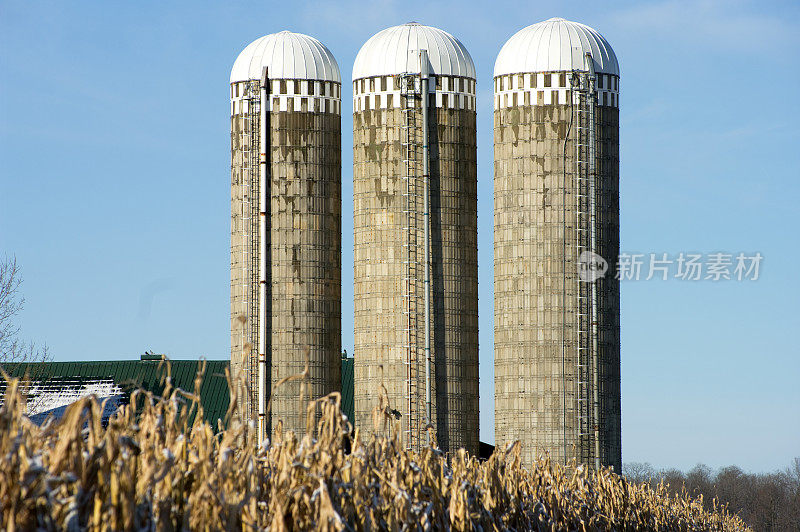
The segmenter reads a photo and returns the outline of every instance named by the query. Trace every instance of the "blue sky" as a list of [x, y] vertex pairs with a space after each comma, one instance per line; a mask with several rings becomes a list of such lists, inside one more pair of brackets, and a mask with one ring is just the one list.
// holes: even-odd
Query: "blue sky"
[[[713, 467], [734, 464], [756, 472], [781, 468], [800, 453], [800, 318], [800, 243], [797, 238], [800, 152], [797, 148], [800, 74], [800, 8], [793, 2], [685, 1], [598, 3], [477, 2], [363, 1], [275, 3], [209, 2], [0, 2], [0, 254], [14, 253], [23, 266], [26, 309], [20, 319], [25, 337], [48, 343], [56, 360], [131, 359], [148, 348], [177, 358], [229, 356], [229, 70], [240, 49], [259, 36], [285, 29], [314, 35], [332, 50], [347, 82], [357, 50], [375, 31], [411, 20], [440, 27], [463, 41], [478, 68], [478, 120], [481, 392], [481, 438], [493, 442], [492, 293], [492, 67], [504, 40], [525, 26], [557, 15], [598, 28], [614, 47], [621, 64], [621, 248], [628, 253], [761, 253], [764, 257], [757, 282], [627, 281], [622, 284], [622, 361], [623, 461], [648, 461], [659, 467], [689, 468], [700, 461]], [[343, 84], [343, 346], [352, 352], [352, 122], [349, 114], [350, 86]]]

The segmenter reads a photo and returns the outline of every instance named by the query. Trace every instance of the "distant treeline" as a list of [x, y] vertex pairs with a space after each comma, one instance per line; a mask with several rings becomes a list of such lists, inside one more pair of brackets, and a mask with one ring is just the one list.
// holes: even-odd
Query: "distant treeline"
[[715, 471], [701, 463], [685, 473], [676, 469], [656, 470], [648, 463], [628, 463], [623, 466], [623, 473], [629, 480], [654, 486], [663, 480], [671, 492], [679, 493], [684, 487], [691, 496], [703, 495], [704, 507], [711, 509], [715, 497], [720, 503], [728, 505], [729, 511], [736, 514], [756, 531], [800, 531], [800, 458], [795, 458], [791, 466], [782, 471], [770, 473], [748, 473], [735, 466], [728, 466]]

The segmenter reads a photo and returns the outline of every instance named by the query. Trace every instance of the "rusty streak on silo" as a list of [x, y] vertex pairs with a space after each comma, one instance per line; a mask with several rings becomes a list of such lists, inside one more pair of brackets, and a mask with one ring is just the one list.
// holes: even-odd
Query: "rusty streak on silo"
[[[341, 305], [341, 82], [338, 66], [331, 53], [318, 39], [286, 31], [258, 38], [241, 52], [231, 72], [231, 366], [234, 377], [245, 379], [250, 392], [240, 385], [236, 390], [244, 419], [256, 422], [272, 393], [271, 418], [266, 418], [267, 428], [282, 420], [285, 428], [301, 433], [305, 431], [305, 409], [301, 402], [301, 381], [297, 380], [275, 387], [278, 380], [302, 373], [308, 359], [309, 371], [304, 399], [316, 398], [340, 389]], [[259, 193], [265, 193], [265, 235], [259, 231]], [[259, 394], [259, 339], [264, 347], [261, 398]], [[265, 306], [258, 303], [261, 282], [266, 292]], [[259, 278], [259, 262], [265, 259], [264, 279]], [[259, 89], [265, 66], [267, 78], [264, 91]], [[263, 170], [259, 170], [259, 156], [266, 159]], [[266, 145], [259, 146], [262, 137]]]
[[[551, 19], [525, 28], [510, 38], [497, 56], [494, 75], [494, 165], [495, 430], [497, 443], [521, 440], [524, 460], [527, 464], [546, 451], [560, 463], [575, 458], [578, 463], [612, 465], [618, 473], [621, 468], [619, 283], [614, 274], [619, 247], [619, 67], [612, 48], [600, 34], [587, 26], [562, 19]], [[610, 265], [606, 275], [592, 282], [584, 266], [593, 251]]]
[[[462, 447], [476, 453], [478, 440], [477, 203], [475, 71], [471, 56], [457, 39], [442, 30], [412, 23], [385, 29], [368, 40], [359, 52], [353, 69], [354, 107], [354, 165], [355, 393], [356, 423], [364, 430], [372, 430], [371, 412], [378, 402], [382, 385], [386, 387], [391, 408], [398, 412], [405, 445], [417, 449], [426, 443], [426, 388], [430, 383], [431, 421], [438, 444], [447, 451]], [[429, 184], [430, 272], [430, 380], [425, 379], [425, 217], [424, 206], [426, 178]], [[429, 176], [423, 175], [424, 152], [422, 95], [425, 67], [429, 70], [428, 118]], [[427, 54], [428, 64], [420, 64], [420, 50]]]

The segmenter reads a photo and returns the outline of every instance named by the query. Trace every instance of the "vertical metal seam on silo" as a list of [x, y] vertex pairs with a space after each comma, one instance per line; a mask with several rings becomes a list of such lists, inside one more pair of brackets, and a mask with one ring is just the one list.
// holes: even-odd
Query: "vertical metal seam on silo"
[[258, 398], [258, 441], [263, 441], [266, 436], [268, 424], [266, 408], [266, 392], [267, 388], [266, 371], [266, 332], [264, 327], [267, 317], [267, 287], [266, 283], [267, 255], [266, 243], [268, 191], [268, 177], [270, 173], [267, 167], [267, 148], [268, 144], [266, 127], [268, 123], [267, 116], [268, 110], [267, 101], [268, 95], [267, 86], [269, 82], [268, 73], [268, 67], [264, 66], [259, 86], [259, 188], [259, 263], [258, 276], [259, 280], [258, 351]]
[[[541, 53], [542, 47], [542, 42], [544, 39], [545, 30], [543, 29], [547, 26], [543, 26], [537, 33], [536, 36], [538, 36], [538, 42], [536, 46], [535, 53], [535, 59], [534, 63], [535, 67], [533, 71], [538, 74], [542, 69], [539, 67], [542, 63]], [[520, 70], [524, 69], [521, 66], [519, 69]]]

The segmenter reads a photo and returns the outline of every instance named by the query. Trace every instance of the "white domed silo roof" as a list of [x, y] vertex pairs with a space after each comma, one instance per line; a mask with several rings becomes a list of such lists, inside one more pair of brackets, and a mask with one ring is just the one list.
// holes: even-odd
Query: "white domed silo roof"
[[332, 53], [318, 40], [305, 34], [284, 31], [264, 36], [250, 43], [239, 55], [233, 65], [230, 79], [231, 83], [260, 78], [263, 66], [269, 67], [269, 79], [302, 79], [341, 82], [341, 77], [338, 65]]
[[579, 70], [585, 70], [585, 52], [591, 52], [596, 72], [619, 76], [619, 66], [615, 53], [606, 39], [598, 32], [589, 26], [559, 18], [552, 18], [524, 28], [516, 33], [504, 44], [497, 57], [494, 69], [494, 77], [509, 74], [535, 72], [549, 72]]
[[476, 79], [475, 67], [472, 58], [462, 43], [452, 35], [440, 29], [412, 22], [382, 30], [369, 39], [358, 52], [353, 69], [353, 80], [377, 76], [396, 75], [409, 72], [419, 72], [419, 66], [411, 52], [423, 49], [427, 50], [432, 75], [455, 76]]

